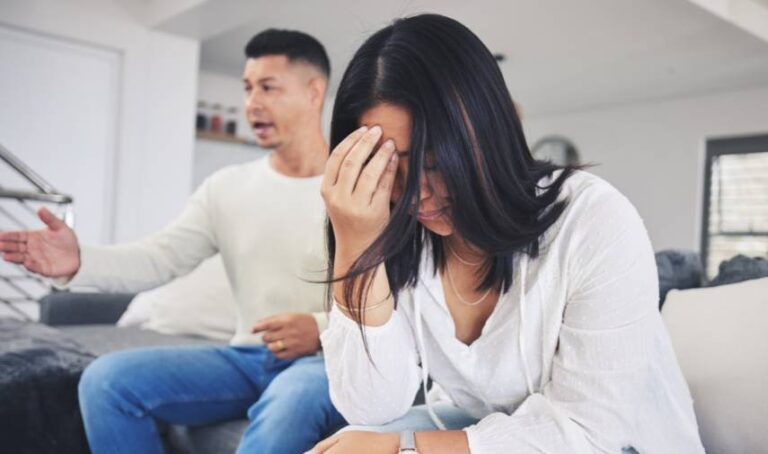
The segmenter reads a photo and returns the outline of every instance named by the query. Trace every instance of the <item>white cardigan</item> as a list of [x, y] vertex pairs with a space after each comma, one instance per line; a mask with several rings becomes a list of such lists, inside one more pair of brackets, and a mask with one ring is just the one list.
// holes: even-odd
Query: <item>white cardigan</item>
[[380, 327], [365, 327], [375, 370], [367, 359], [357, 324], [333, 307], [328, 328], [321, 336], [333, 403], [352, 425], [380, 425], [401, 417], [408, 411], [427, 372], [456, 405], [482, 420], [466, 429], [471, 453], [620, 453], [622, 447], [632, 446], [641, 453], [703, 453], [689, 390], [681, 373], [658, 310], [658, 283], [653, 251], [642, 221], [630, 202], [608, 183], [585, 172], [577, 172], [567, 180], [560, 195], [570, 202], [558, 221], [543, 235], [541, 255], [535, 259], [517, 257], [513, 287], [502, 295], [478, 338], [469, 347], [455, 338], [455, 327], [428, 251], [424, 252], [418, 285], [402, 291], [392, 318]]

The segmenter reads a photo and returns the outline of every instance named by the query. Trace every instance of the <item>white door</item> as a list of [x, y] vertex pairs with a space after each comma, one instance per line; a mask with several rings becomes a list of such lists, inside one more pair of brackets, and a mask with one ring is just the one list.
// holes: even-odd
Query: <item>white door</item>
[[[0, 26], [0, 142], [58, 190], [73, 196], [75, 201], [76, 230], [83, 242], [100, 243], [111, 241], [116, 147], [116, 128], [119, 103], [120, 54], [116, 51]], [[23, 181], [0, 165], [0, 184], [5, 187], [29, 188]]]
[[[61, 192], [74, 197], [75, 228], [81, 240], [88, 243], [105, 243], [112, 239], [118, 111], [119, 107], [121, 54], [116, 51], [0, 25], [0, 143]], [[12, 200], [0, 200], [0, 225], [0, 231], [16, 228], [6, 214], [10, 213], [32, 227], [41, 225], [31, 212]], [[0, 187], [29, 190], [33, 187], [0, 161]], [[0, 301], [19, 296], [9, 281], [0, 279]], [[36, 296], [45, 293], [45, 288], [29, 281], [14, 281]], [[21, 274], [21, 269], [0, 262], [0, 277]], [[35, 318], [37, 308], [35, 304], [19, 304], [20, 308]], [[0, 316], [7, 315], [8, 307], [0, 303]]]

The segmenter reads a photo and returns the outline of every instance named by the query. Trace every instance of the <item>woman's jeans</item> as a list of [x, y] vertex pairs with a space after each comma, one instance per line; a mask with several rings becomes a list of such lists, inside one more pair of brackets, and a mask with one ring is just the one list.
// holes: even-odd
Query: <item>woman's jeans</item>
[[[385, 425], [379, 426], [348, 426], [341, 430], [341, 432], [356, 430], [379, 432], [400, 432], [406, 430], [417, 432], [422, 431], [432, 431], [437, 430], [437, 427], [432, 421], [428, 413], [426, 405], [420, 405], [414, 407], [402, 417]], [[460, 430], [471, 425], [475, 424], [480, 421], [452, 404], [443, 402], [433, 404], [432, 408], [448, 430]], [[633, 448], [626, 448], [622, 450], [622, 454], [638, 454]]]
[[279, 360], [263, 346], [248, 347], [168, 347], [135, 349], [115, 352], [96, 359], [84, 372], [79, 385], [79, 399], [89, 445], [94, 454], [111, 453], [150, 454], [163, 453], [163, 444], [158, 429], [158, 422], [177, 425], [197, 426], [248, 417], [250, 423], [240, 442], [238, 453], [302, 453], [344, 425], [344, 420], [331, 404], [323, 358], [319, 356], [307, 356], [292, 360]]

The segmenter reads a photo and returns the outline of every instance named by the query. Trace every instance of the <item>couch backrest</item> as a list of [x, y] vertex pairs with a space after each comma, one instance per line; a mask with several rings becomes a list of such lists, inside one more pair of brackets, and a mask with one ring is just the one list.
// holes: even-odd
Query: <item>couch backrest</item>
[[767, 452], [768, 445], [768, 277], [724, 286], [669, 291], [662, 312], [679, 362], [692, 394], [702, 440], [708, 453], [746, 453]]

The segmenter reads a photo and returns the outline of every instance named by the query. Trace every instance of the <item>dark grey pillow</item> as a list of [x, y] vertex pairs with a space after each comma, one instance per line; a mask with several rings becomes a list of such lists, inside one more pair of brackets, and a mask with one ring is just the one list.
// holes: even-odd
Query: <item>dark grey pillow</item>
[[709, 282], [708, 286], [714, 286], [725, 285], [764, 277], [768, 277], [768, 260], [761, 257], [748, 257], [744, 255], [738, 255], [730, 259], [722, 262], [719, 266], [718, 274], [713, 280]]
[[656, 253], [655, 256], [658, 272], [659, 284], [659, 308], [661, 308], [665, 299], [667, 293], [672, 289], [685, 289], [701, 287], [703, 282], [703, 269], [699, 255], [697, 252], [685, 250], [664, 250]]

